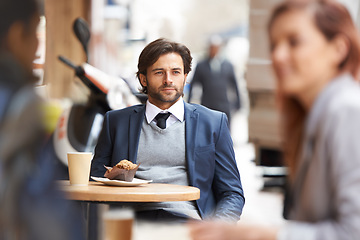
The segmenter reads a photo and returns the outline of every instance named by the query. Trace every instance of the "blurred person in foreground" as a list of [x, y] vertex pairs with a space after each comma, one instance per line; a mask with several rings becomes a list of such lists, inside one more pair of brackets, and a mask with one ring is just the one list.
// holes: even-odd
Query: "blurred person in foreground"
[[157, 183], [163, 183], [194, 186], [199, 188], [201, 192], [200, 199], [193, 201], [150, 203], [140, 203], [131, 205], [137, 211], [137, 217], [142, 220], [170, 221], [181, 222], [191, 219], [203, 219], [210, 218], [223, 219], [229, 221], [238, 221], [245, 201], [232, 143], [226, 115], [199, 105], [185, 103], [182, 97], [187, 76], [191, 69], [192, 58], [189, 49], [182, 44], [163, 39], [157, 39], [146, 46], [139, 56], [137, 76], [142, 87], [142, 91], [149, 96], [146, 104], [137, 105], [120, 110], [110, 111], [105, 115], [103, 127], [99, 137], [91, 167], [91, 176], [104, 177], [105, 170], [104, 166], [113, 166], [123, 159], [127, 159], [135, 163], [141, 163], [135, 176], [142, 179], [150, 179]]
[[41, 112], [41, 104], [33, 89], [35, 79], [32, 73], [32, 66], [38, 43], [36, 30], [39, 22], [38, 6], [35, 0], [0, 0], [0, 240], [19, 239], [44, 240], [53, 239], [83, 239], [82, 232], [81, 218], [77, 219], [76, 211], [67, 201], [63, 200], [61, 193], [57, 191], [54, 181], [55, 170], [50, 159], [50, 152], [44, 147], [45, 143], [44, 127]]
[[360, 39], [356, 28], [347, 10], [340, 4], [332, 1], [320, 0], [318, 1], [288, 1], [279, 5], [274, 11], [269, 23], [269, 32], [273, 65], [277, 78], [279, 100], [283, 118], [284, 152], [289, 168], [289, 191], [285, 202], [284, 217], [289, 220], [282, 226], [277, 227], [259, 226], [240, 222], [238, 226], [212, 222], [201, 224], [191, 224], [191, 235], [194, 240], [251, 239], [320, 240], [354, 240], [360, 238], [360, 141], [360, 87], [358, 82], [360, 58]]
[[220, 52], [223, 42], [222, 37], [215, 35], [210, 38], [207, 58], [200, 62], [196, 67], [195, 72], [191, 81], [189, 91], [188, 102], [191, 102], [193, 95], [193, 87], [199, 84], [202, 88], [201, 104], [211, 109], [223, 112], [228, 116], [229, 125], [231, 121], [231, 112], [235, 110], [239, 110], [241, 106], [240, 101], [240, 96], [233, 66], [229, 61], [220, 56]]

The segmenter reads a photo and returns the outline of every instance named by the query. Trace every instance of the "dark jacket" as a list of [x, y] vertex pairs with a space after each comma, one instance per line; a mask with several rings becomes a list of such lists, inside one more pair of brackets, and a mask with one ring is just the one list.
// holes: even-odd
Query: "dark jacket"
[[51, 159], [52, 154], [51, 149], [45, 146], [45, 139], [40, 102], [34, 91], [29, 78], [22, 70], [21, 66], [9, 55], [0, 55], [0, 240], [13, 239], [44, 240], [51, 239], [71, 239], [75, 240], [84, 238], [81, 216], [75, 207], [63, 198], [63, 194], [57, 189], [55, 180], [56, 170]]
[[[208, 109], [203, 106], [185, 103], [185, 133], [186, 157], [189, 181], [190, 185], [200, 188], [201, 196], [196, 202], [202, 218], [210, 217], [225, 218], [229, 220], [238, 220], [241, 214], [244, 203], [244, 197], [242, 187], [233, 149], [233, 145], [228, 126], [226, 115], [222, 113]], [[109, 112], [105, 115], [103, 127], [95, 150], [95, 154], [91, 168], [91, 176], [103, 177], [105, 170], [104, 165], [109, 166], [113, 166], [121, 160], [126, 159], [136, 163], [139, 139], [142, 125], [145, 115], [145, 105], [139, 105], [128, 108]]]
[[[210, 60], [208, 59], [199, 63], [196, 67], [194, 75], [191, 82], [189, 93], [188, 102], [191, 102], [192, 96], [192, 90], [194, 85], [200, 84], [203, 90], [201, 98], [201, 104], [211, 109], [221, 111], [227, 114], [228, 118], [230, 118], [230, 114], [232, 110], [236, 109], [237, 111], [240, 107], [240, 97], [233, 67], [229, 61], [225, 60], [221, 62], [220, 71], [212, 71], [210, 65]], [[231, 96], [228, 95], [229, 91], [233, 93]]]

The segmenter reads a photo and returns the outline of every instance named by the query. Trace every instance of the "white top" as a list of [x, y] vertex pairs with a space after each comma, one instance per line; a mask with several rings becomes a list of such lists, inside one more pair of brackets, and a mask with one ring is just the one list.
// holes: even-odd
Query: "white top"
[[168, 109], [163, 110], [151, 103], [147, 100], [146, 105], [146, 113], [145, 111], [146, 119], [147, 123], [150, 124], [153, 120], [156, 124], [156, 122], [155, 118], [158, 113], [167, 113], [167, 112], [171, 113], [171, 114], [168, 119], [167, 118], [166, 125], [167, 127], [173, 124], [178, 121], [183, 122], [184, 120], [184, 103], [182, 97], [180, 97], [178, 101], [175, 103]]

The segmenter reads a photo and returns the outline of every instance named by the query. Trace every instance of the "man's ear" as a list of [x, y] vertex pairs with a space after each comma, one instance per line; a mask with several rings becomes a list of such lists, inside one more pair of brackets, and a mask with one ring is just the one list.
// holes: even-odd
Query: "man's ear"
[[334, 58], [335, 59], [338, 66], [345, 60], [349, 53], [350, 48], [350, 44], [349, 39], [345, 36], [341, 34], [340, 34], [337, 36], [332, 40], [335, 52], [334, 50], [335, 55]]
[[188, 74], [185, 74], [184, 77], [184, 84], [188, 83], [186, 82]]
[[20, 50], [21, 52], [22, 41], [24, 37], [24, 26], [21, 22], [17, 21], [18, 22], [13, 23], [10, 27], [5, 38], [5, 46], [7, 49], [9, 51], [15, 55], [16, 57], [19, 53]]
[[146, 76], [143, 74], [139, 74], [140, 82], [143, 87], [147, 86]]

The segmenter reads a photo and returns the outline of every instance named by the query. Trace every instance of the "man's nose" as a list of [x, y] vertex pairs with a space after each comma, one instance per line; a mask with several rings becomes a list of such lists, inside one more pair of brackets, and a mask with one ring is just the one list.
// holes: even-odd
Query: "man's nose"
[[164, 80], [164, 85], [168, 85], [173, 83], [172, 77], [170, 72], [166, 72]]

